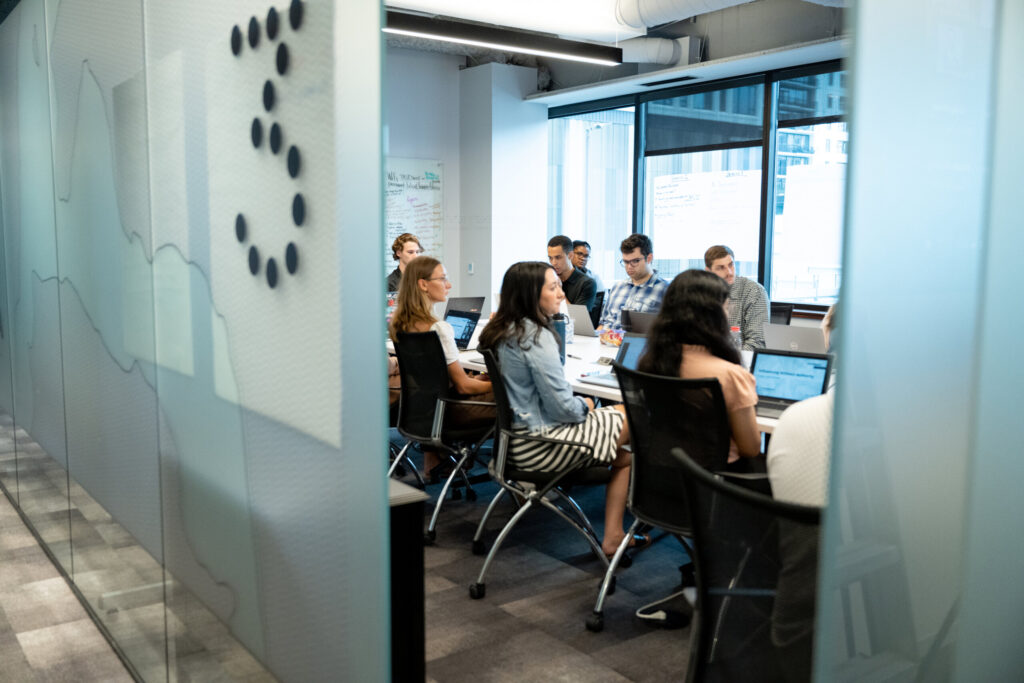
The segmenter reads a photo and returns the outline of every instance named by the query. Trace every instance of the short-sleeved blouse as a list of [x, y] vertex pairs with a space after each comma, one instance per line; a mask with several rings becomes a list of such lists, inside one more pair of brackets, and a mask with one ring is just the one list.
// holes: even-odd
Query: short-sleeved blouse
[[459, 350], [455, 342], [454, 331], [451, 325], [444, 321], [436, 321], [431, 325], [430, 330], [435, 331], [440, 339], [445, 358], [446, 365], [450, 365], [459, 361]]

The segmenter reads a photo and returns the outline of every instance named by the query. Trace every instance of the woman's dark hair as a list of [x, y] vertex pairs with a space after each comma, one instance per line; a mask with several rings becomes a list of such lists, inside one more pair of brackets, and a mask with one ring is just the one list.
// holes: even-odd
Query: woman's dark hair
[[537, 328], [533, 336], [533, 342], [537, 341], [542, 330], [546, 329], [552, 331], [549, 318], [540, 308], [539, 301], [545, 281], [546, 272], [553, 269], [549, 264], [541, 262], [518, 262], [510, 267], [505, 273], [501, 287], [499, 308], [480, 335], [479, 346], [485, 348], [496, 349], [501, 342], [514, 337], [522, 348], [527, 339], [527, 330], [525, 324], [527, 320], [534, 322]]
[[647, 373], [678, 377], [681, 369], [683, 344], [704, 346], [713, 355], [733, 363], [741, 364], [741, 355], [732, 342], [728, 320], [723, 305], [729, 298], [729, 287], [723, 279], [708, 271], [693, 269], [678, 274], [667, 289], [658, 315], [649, 332], [645, 351], [637, 367]]

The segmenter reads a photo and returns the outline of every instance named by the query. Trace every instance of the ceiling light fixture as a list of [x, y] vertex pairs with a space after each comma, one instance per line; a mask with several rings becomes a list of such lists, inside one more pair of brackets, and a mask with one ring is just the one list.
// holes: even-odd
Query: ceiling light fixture
[[387, 33], [506, 51], [607, 66], [616, 66], [622, 63], [622, 50], [618, 48], [487, 26], [388, 11], [386, 25], [382, 30]]

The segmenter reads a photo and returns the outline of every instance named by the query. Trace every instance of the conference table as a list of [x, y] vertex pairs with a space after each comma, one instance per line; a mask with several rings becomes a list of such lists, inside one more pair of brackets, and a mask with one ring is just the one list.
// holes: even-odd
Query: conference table
[[[596, 373], [610, 371], [609, 365], [598, 363], [599, 359], [605, 358], [613, 360], [619, 347], [605, 345], [596, 337], [576, 335], [572, 341], [566, 345], [565, 375], [575, 393], [617, 402], [622, 402], [621, 393], [617, 386], [613, 387], [589, 383], [582, 381], [584, 377]], [[483, 358], [478, 351], [461, 351], [460, 363], [465, 369], [484, 372], [486, 368]], [[757, 416], [758, 429], [765, 434], [771, 434], [778, 420], [774, 418]], [[744, 364], [749, 367], [751, 352], [743, 351]]]

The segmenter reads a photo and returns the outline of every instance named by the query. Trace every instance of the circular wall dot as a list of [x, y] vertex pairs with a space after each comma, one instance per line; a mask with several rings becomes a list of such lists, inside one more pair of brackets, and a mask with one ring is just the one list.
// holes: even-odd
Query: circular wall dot
[[252, 275], [256, 275], [259, 271], [260, 262], [258, 250], [255, 246], [251, 246], [249, 251], [248, 258], [249, 269]]
[[266, 28], [268, 39], [272, 40], [276, 39], [279, 27], [279, 16], [277, 10], [273, 7], [271, 7], [267, 15], [266, 24]]
[[251, 47], [254, 48], [258, 45], [260, 36], [260, 26], [258, 21], [254, 16], [250, 20], [248, 27], [248, 40]]
[[263, 103], [266, 111], [269, 111], [273, 108], [275, 100], [275, 92], [274, 87], [271, 81], [267, 80], [265, 83], [263, 91]]
[[269, 137], [269, 142], [272, 153], [277, 154], [281, 148], [282, 136], [281, 129], [278, 123], [274, 123], [271, 127]]
[[266, 278], [269, 286], [272, 288], [276, 287], [278, 274], [277, 271], [277, 267], [274, 258], [268, 258], [266, 265]]
[[298, 256], [297, 249], [294, 243], [288, 243], [286, 250], [286, 266], [289, 273], [293, 275], [296, 271], [298, 266]]
[[282, 43], [278, 46], [276, 57], [276, 65], [277, 71], [280, 75], [284, 75], [287, 71], [289, 60], [289, 53], [286, 44]]
[[289, 19], [292, 29], [296, 30], [300, 27], [303, 16], [303, 3], [299, 0], [292, 0], [289, 9]]
[[235, 230], [236, 236], [239, 242], [244, 242], [246, 238], [247, 230], [246, 222], [243, 215], [239, 213], [236, 217], [235, 226]]
[[261, 146], [263, 134], [262, 124], [258, 118], [254, 118], [252, 123], [251, 130], [252, 144], [257, 148]]
[[304, 221], [306, 210], [303, 196], [298, 192], [294, 197], [292, 207], [293, 220], [296, 226], [301, 226]]
[[240, 55], [243, 37], [240, 29], [236, 24], [232, 30], [230, 39], [231, 51], [236, 56]]
[[294, 146], [290, 146], [287, 159], [287, 165], [289, 174], [293, 179], [299, 174], [300, 168], [300, 155], [298, 149]]

